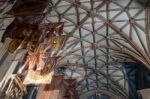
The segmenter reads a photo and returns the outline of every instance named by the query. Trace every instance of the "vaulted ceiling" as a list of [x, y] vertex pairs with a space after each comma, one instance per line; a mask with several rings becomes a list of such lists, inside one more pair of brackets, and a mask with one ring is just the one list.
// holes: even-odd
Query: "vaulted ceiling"
[[[77, 90], [81, 96], [92, 90], [98, 91], [109, 94], [113, 97], [121, 97], [124, 99], [128, 99], [128, 86], [126, 73], [123, 66], [123, 62], [137, 62], [142, 63], [145, 67], [149, 69], [150, 63], [150, 51], [149, 22], [149, 8], [142, 5], [133, 0], [51, 0], [47, 8], [47, 14], [43, 22], [45, 23], [61, 21], [61, 22], [65, 22], [64, 30], [64, 34], [68, 35], [68, 39], [65, 46], [62, 50], [56, 54], [63, 57], [59, 61], [58, 65], [66, 67], [65, 74], [67, 78], [73, 78], [77, 79], [78, 83]], [[6, 4], [1, 5], [0, 8], [6, 10], [1, 10], [0, 24], [1, 36], [5, 29], [11, 22], [13, 19], [12, 17], [4, 14], [4, 12], [11, 8], [12, 4]], [[2, 44], [0, 46], [3, 47]]]

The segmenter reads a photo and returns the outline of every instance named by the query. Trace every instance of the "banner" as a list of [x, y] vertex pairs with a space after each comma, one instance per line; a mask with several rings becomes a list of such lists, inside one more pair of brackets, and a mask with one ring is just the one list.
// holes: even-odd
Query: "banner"
[[74, 79], [63, 79], [63, 78], [62, 74], [61, 76], [53, 76], [53, 78], [51, 84], [44, 85], [40, 85], [38, 88], [38, 91], [36, 99], [78, 99], [78, 97], [75, 87], [76, 89], [76, 80]]
[[74, 79], [65, 79], [63, 80], [64, 90], [64, 95], [62, 99], [78, 99], [76, 88], [76, 80]]
[[37, 31], [38, 29], [39, 24], [43, 19], [45, 15], [43, 13], [42, 15], [34, 16], [21, 17], [15, 18], [13, 22], [7, 26], [7, 27], [2, 37], [1, 42], [5, 42], [5, 40], [8, 36], [9, 37], [13, 39], [17, 39], [24, 40], [25, 36], [27, 38], [31, 36], [29, 35], [31, 35], [33, 31]]
[[33, 70], [29, 70], [28, 69], [27, 74], [23, 82], [23, 84], [27, 85], [30, 84], [38, 85], [41, 84], [50, 84], [54, 73], [53, 71], [47, 74], [43, 74], [42, 76], [39, 72]]
[[42, 34], [42, 30], [37, 30], [33, 32], [28, 39], [27, 44], [26, 42], [27, 45], [26, 46], [27, 48], [26, 49], [33, 51], [38, 48], [38, 47], [40, 43], [40, 38]]
[[64, 22], [58, 22], [56, 23], [51, 23], [47, 25], [48, 31], [48, 37], [53, 36], [58, 36], [59, 35], [60, 37], [63, 32]]
[[17, 1], [11, 9], [7, 12], [5, 13], [8, 14], [16, 16], [24, 16], [33, 15], [42, 14], [45, 9], [47, 5], [49, 0], [17, 0]]
[[10, 43], [8, 49], [8, 50], [10, 53], [14, 53], [17, 49], [17, 47], [18, 49], [20, 45], [22, 41], [23, 40], [13, 39]]
[[[48, 57], [48, 58], [45, 62], [43, 61], [45, 66], [44, 67], [41, 71], [41, 75], [42, 74], [53, 71], [56, 67], [57, 65], [56, 66], [58, 57]], [[38, 65], [41, 66], [41, 64]]]
[[62, 84], [63, 76], [53, 76], [53, 78], [51, 84], [44, 85], [40, 85], [38, 88], [38, 91], [36, 99], [64, 99], [62, 98], [63, 96], [63, 88]]
[[[21, 39], [25, 38], [24, 37], [23, 31], [24, 33], [26, 29], [27, 28], [22, 27], [19, 20], [16, 18], [15, 18], [13, 22], [9, 25], [8, 26], [5, 31], [2, 37], [1, 41], [4, 42], [6, 41], [4, 40], [8, 37], [12, 38], [13, 39], [18, 39], [16, 38]], [[24, 25], [25, 25], [25, 24], [24, 23]]]
[[67, 36], [65, 35], [61, 35], [63, 36], [54, 36], [50, 37], [48, 42], [51, 44], [52, 48], [53, 51], [57, 52], [61, 50], [64, 46], [67, 39]]
[[23, 21], [30, 24], [34, 24], [39, 25], [44, 18], [45, 18], [45, 14], [43, 13], [38, 15], [25, 16], [21, 17], [23, 19], [21, 20], [25, 20]]

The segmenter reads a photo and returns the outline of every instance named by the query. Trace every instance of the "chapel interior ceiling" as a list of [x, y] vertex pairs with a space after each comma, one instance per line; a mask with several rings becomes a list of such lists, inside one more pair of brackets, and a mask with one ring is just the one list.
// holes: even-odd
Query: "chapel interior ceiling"
[[[68, 37], [65, 47], [57, 53], [58, 56], [62, 56], [57, 64], [61, 67], [65, 67], [64, 72], [67, 78], [75, 78], [78, 82], [77, 89], [81, 95], [89, 91], [96, 90], [102, 90], [108, 92], [112, 94], [127, 98], [128, 94], [128, 85], [127, 80], [126, 73], [123, 67], [123, 62], [137, 62], [142, 63], [145, 67], [149, 69], [150, 59], [150, 46], [149, 39], [150, 41], [149, 30], [149, 8], [145, 6], [140, 4], [134, 0], [51, 0], [46, 10], [46, 16], [43, 23], [55, 22], [57, 21], [64, 22], [64, 32]], [[14, 17], [3, 14], [14, 4], [8, 3], [1, 3], [0, 8], [0, 27], [1, 37], [5, 30], [8, 25], [13, 21]], [[1, 49], [4, 44], [0, 44]]]

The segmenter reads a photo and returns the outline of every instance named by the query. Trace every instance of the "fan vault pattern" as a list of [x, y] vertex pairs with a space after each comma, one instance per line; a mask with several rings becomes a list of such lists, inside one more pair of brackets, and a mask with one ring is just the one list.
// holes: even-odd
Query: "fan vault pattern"
[[[87, 92], [92, 91], [97, 92], [102, 92], [112, 96], [112, 98], [118, 97], [118, 99], [128, 99], [128, 85], [127, 80], [126, 73], [123, 67], [122, 62], [131, 61], [129, 62], [137, 61], [143, 64], [147, 68], [149, 69], [150, 59], [150, 48], [149, 43], [150, 39], [149, 34], [149, 8], [142, 6], [133, 0], [52, 0], [48, 7], [48, 13], [43, 23], [54, 22], [58, 21], [65, 22], [64, 30], [64, 34], [67, 34], [69, 38], [67, 42], [65, 47], [61, 51], [56, 54], [63, 57], [59, 61], [59, 66], [66, 67], [65, 74], [67, 78], [75, 78], [78, 82], [77, 86], [78, 94], [82, 96], [86, 95]], [[3, 32], [8, 24], [12, 21], [12, 18], [8, 18], [10, 17], [2, 14], [5, 12], [2, 11], [0, 20], [1, 32]], [[7, 4], [5, 4], [0, 8], [8, 10]], [[13, 6], [10, 3], [9, 6]]]

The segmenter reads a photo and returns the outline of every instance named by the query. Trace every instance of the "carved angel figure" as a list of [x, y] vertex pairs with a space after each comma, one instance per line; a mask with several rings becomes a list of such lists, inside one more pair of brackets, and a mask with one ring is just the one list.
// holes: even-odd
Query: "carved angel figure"
[[54, 23], [51, 23], [47, 24], [47, 34], [48, 38], [51, 36], [61, 36], [61, 35], [63, 32], [64, 22], [58, 22]]
[[18, 17], [14, 19], [12, 23], [8, 25], [2, 37], [1, 42], [5, 42], [5, 39], [8, 37], [12, 39], [17, 39], [24, 40], [26, 38], [30, 37], [30, 35], [31, 35], [33, 31], [37, 31], [38, 30], [39, 22], [40, 24], [43, 19], [45, 15], [46, 14], [42, 14], [40, 15], [34, 16]]
[[41, 71], [45, 69], [46, 68], [48, 67], [45, 67], [49, 65], [47, 64], [55, 65], [56, 63], [56, 59], [52, 57], [51, 56], [51, 45], [46, 44], [42, 43], [38, 46], [38, 47], [35, 52], [28, 51], [27, 57], [23, 66], [24, 67], [28, 67], [26, 68], [31, 69], [37, 71]]

